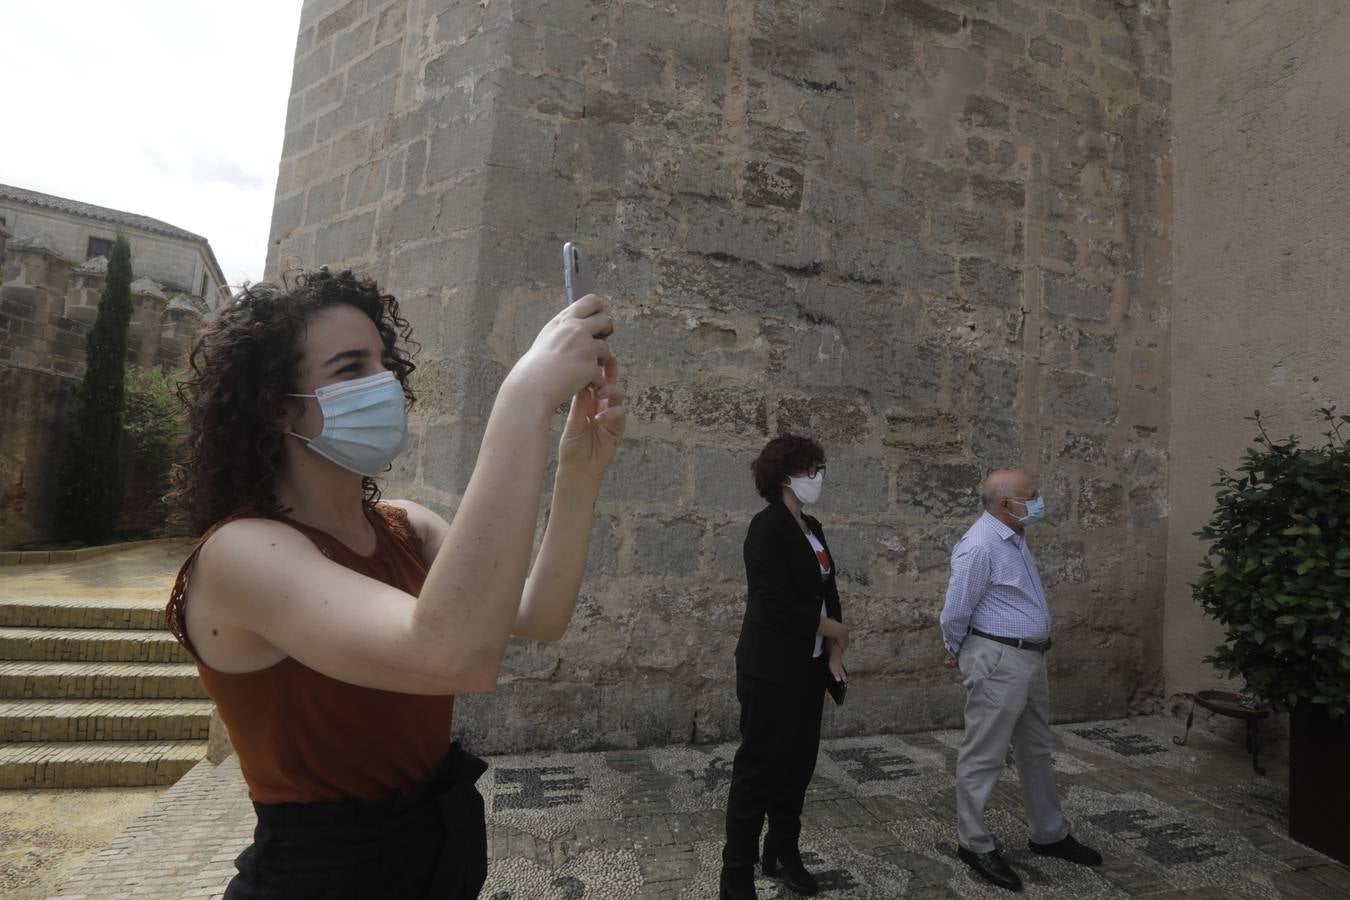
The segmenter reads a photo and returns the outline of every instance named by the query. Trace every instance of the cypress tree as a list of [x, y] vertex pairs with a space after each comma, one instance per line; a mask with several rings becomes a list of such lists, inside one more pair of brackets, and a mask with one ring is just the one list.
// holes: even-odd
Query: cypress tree
[[61, 469], [62, 502], [56, 519], [63, 536], [94, 543], [105, 538], [114, 530], [121, 508], [122, 486], [120, 452], [123, 424], [124, 388], [129, 325], [132, 313], [131, 291], [132, 272], [130, 247], [125, 237], [119, 234], [113, 247], [93, 326], [86, 338], [86, 369], [77, 394], [78, 408], [75, 430], [67, 446]]

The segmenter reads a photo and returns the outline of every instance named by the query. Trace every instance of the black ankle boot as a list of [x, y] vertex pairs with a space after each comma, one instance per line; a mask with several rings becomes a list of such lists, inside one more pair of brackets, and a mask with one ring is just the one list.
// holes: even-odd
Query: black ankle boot
[[724, 866], [721, 871], [719, 885], [719, 900], [757, 900], [754, 884], [753, 867], [732, 867]]
[[777, 847], [766, 840], [762, 860], [762, 868], [765, 876], [778, 878], [786, 887], [801, 895], [815, 895], [819, 890], [819, 883], [817, 878], [805, 868], [798, 849]]

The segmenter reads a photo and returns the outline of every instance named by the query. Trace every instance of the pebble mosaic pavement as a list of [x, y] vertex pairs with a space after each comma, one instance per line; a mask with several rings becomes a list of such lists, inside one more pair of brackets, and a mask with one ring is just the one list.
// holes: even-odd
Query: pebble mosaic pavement
[[[987, 816], [1008, 860], [1024, 879], [1026, 898], [1223, 898], [1324, 899], [1350, 896], [1350, 870], [1286, 838], [1285, 771], [1272, 763], [1269, 777], [1255, 776], [1241, 747], [1195, 732], [1185, 748], [1172, 745], [1182, 725], [1169, 717], [1057, 725], [1056, 766], [1062, 803], [1076, 837], [1102, 851], [1106, 864], [1093, 870], [1029, 853], [1016, 770], [1007, 768], [991, 799]], [[479, 785], [488, 809], [490, 864], [484, 900], [716, 898], [724, 806], [734, 744], [588, 753], [493, 757]], [[804, 814], [803, 856], [822, 881], [822, 897], [849, 900], [911, 898], [997, 898], [1011, 895], [977, 880], [955, 857], [953, 772], [960, 731], [826, 740], [823, 744]], [[233, 872], [232, 859], [249, 841], [253, 815], [234, 759], [219, 766], [199, 765], [59, 890], [59, 897], [219, 898]], [[756, 883], [762, 900], [789, 900], [797, 896], [762, 876]]]

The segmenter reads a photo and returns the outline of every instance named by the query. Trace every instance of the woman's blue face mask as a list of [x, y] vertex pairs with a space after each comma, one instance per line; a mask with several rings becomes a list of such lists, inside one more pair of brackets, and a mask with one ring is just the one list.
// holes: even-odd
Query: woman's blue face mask
[[295, 397], [311, 397], [317, 400], [324, 417], [323, 428], [319, 435], [309, 438], [291, 431], [287, 433], [306, 442], [310, 449], [339, 466], [353, 472], [367, 476], [374, 476], [384, 471], [405, 447], [409, 439], [406, 398], [402, 386], [392, 372], [384, 371], [374, 375], [318, 388], [314, 394], [290, 394]]

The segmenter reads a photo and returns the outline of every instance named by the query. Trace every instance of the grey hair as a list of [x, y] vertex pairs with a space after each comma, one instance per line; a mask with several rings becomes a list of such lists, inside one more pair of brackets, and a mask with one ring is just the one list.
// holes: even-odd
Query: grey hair
[[991, 486], [982, 488], [980, 495], [983, 508], [991, 511], [997, 508], [999, 502], [1005, 496]]

